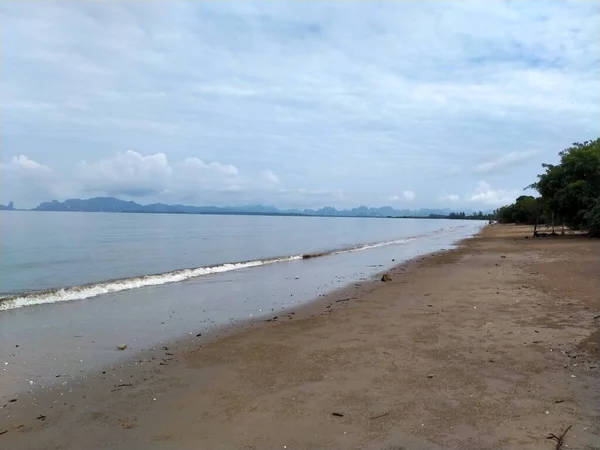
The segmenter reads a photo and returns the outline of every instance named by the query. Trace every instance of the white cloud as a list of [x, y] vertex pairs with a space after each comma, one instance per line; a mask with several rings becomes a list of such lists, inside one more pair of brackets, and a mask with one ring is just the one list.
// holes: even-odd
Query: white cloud
[[535, 150], [529, 150], [527, 151], [518, 151], [510, 152], [476, 165], [474, 168], [474, 172], [484, 174], [496, 172], [510, 167], [526, 161], [539, 154], [539, 151]]
[[17, 170], [21, 172], [38, 173], [45, 173], [47, 174], [53, 171], [49, 167], [42, 164], [40, 164], [24, 155], [21, 155], [13, 157], [10, 164], [5, 166], [5, 170]]
[[412, 202], [416, 197], [414, 191], [406, 190], [402, 192], [402, 195], [393, 195], [389, 197], [388, 196], [388, 200], [392, 202], [407, 201]]
[[415, 194], [413, 191], [409, 190], [404, 190], [403, 192], [403, 196], [406, 200], [411, 201], [413, 201], [415, 198]]
[[455, 194], [443, 194], [440, 198], [440, 200], [444, 201], [457, 202], [460, 200], [460, 196]]
[[239, 172], [238, 168], [232, 165], [226, 164], [221, 164], [217, 162], [211, 162], [207, 164], [202, 160], [196, 157], [191, 158], [187, 158], [184, 162], [185, 165], [194, 169], [202, 171], [206, 170], [213, 171], [229, 176], [237, 176]]
[[89, 163], [82, 160], [75, 168], [75, 178], [87, 193], [130, 197], [175, 198], [186, 198], [190, 201], [201, 198], [208, 193], [234, 193], [243, 192], [255, 187], [249, 178], [241, 176], [239, 169], [235, 166], [214, 161], [207, 162], [197, 157], [190, 157], [180, 161], [170, 162], [165, 153], [146, 155], [130, 150], [110, 157]]
[[279, 184], [280, 180], [278, 176], [272, 171], [268, 169], [263, 172], [263, 174], [266, 180], [270, 183], [275, 184]]
[[494, 190], [486, 181], [479, 181], [473, 193], [467, 195], [466, 200], [473, 203], [477, 203], [490, 206], [499, 206], [512, 203], [518, 197], [519, 193], [517, 190], [508, 191], [500, 189]]
[[393, 195], [389, 197], [388, 198], [389, 201], [394, 202], [398, 202], [402, 200], [411, 201], [413, 201], [416, 197], [414, 191], [410, 190], [404, 190], [401, 195]]
[[111, 195], [144, 196], [158, 194], [167, 189], [171, 180], [172, 170], [164, 153], [158, 153], [151, 155], [145, 156], [135, 151], [129, 150], [112, 157], [90, 163], [83, 161], [77, 164], [75, 171], [76, 178], [81, 184], [85, 191], [100, 192]]
[[19, 155], [14, 157], [7, 163], [0, 164], [0, 194], [2, 195], [0, 203], [7, 203], [14, 200], [18, 206], [20, 201], [31, 202], [37, 201], [39, 198], [46, 200], [50, 197], [69, 195], [69, 183], [64, 181], [53, 169], [30, 158], [24, 155]]

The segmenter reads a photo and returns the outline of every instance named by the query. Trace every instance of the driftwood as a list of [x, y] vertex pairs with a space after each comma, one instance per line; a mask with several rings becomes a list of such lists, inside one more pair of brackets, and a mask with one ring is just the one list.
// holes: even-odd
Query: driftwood
[[380, 414], [370, 418], [370, 420], [372, 420], [384, 417], [390, 414], [389, 412], [385, 412], [387, 413]]
[[560, 436], [556, 436], [556, 435], [552, 433], [546, 438], [548, 439], [552, 439], [556, 441], [556, 445], [555, 450], [561, 450], [562, 446], [564, 442], [564, 438], [569, 430], [573, 427], [570, 424]]

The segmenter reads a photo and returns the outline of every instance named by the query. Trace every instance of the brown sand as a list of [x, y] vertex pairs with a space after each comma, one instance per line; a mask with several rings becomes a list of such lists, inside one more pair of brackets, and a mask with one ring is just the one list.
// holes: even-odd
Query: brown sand
[[424, 258], [391, 270], [392, 281], [352, 286], [316, 303], [308, 310], [209, 342], [188, 351], [167, 349], [164, 364], [146, 372], [137, 367], [120, 372], [122, 387], [113, 378], [71, 388], [69, 401], [56, 403], [59, 393], [41, 396], [17, 409], [18, 401], [0, 411], [0, 449], [378, 449], [554, 449], [558, 443], [547, 436], [561, 433], [570, 426], [562, 448], [600, 449], [600, 242], [581, 237], [525, 239], [527, 228], [494, 225], [456, 250]]

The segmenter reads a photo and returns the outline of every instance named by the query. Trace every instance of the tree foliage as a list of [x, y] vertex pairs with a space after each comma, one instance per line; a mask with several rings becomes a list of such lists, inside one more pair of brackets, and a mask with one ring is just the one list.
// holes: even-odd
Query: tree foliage
[[497, 220], [502, 223], [512, 223], [532, 225], [544, 221], [544, 217], [541, 217], [542, 203], [541, 198], [536, 198], [532, 196], [524, 196], [519, 197], [513, 204], [502, 207], [495, 211], [496, 219]]
[[464, 212], [452, 212], [447, 215], [439, 214], [430, 214], [428, 218], [445, 219], [472, 220], [491, 220], [495, 218], [495, 214], [484, 213], [481, 211], [476, 212], [471, 213], [473, 214], [468, 214]]
[[578, 143], [574, 143], [571, 147], [560, 152], [560, 164], [542, 164], [544, 172], [538, 176], [538, 181], [529, 186], [539, 192], [540, 197], [522, 196], [518, 198], [514, 204], [505, 206], [496, 211], [496, 219], [501, 222], [530, 224], [547, 222], [556, 219], [557, 223], [563, 224], [574, 230], [588, 230], [592, 236], [600, 237], [600, 139]]
[[530, 186], [540, 193], [544, 203], [545, 209], [556, 215], [561, 222], [573, 229], [589, 230], [594, 235], [599, 235], [598, 219], [600, 204], [600, 139], [580, 143], [575, 143], [569, 148], [560, 152], [561, 160], [557, 165], [543, 164], [545, 172], [538, 176], [538, 181]]

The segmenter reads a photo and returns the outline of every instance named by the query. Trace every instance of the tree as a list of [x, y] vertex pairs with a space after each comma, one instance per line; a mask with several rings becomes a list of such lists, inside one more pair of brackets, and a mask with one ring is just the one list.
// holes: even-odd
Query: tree
[[595, 223], [596, 208], [600, 199], [600, 138], [593, 141], [587, 141], [583, 143], [575, 143], [569, 148], [560, 152], [561, 160], [559, 165], [543, 164], [544, 172], [538, 176], [538, 181], [530, 186], [538, 191], [541, 195], [546, 209], [563, 223], [574, 229], [587, 229], [591, 231]]
[[535, 198], [532, 196], [524, 196], [517, 197], [515, 203], [499, 208], [496, 212], [496, 220], [502, 223], [512, 223], [533, 225], [540, 222], [540, 214], [542, 202], [540, 198]]
[[588, 211], [585, 216], [585, 220], [586, 220], [589, 232], [592, 237], [600, 237], [600, 199], [596, 202], [595, 206]]

